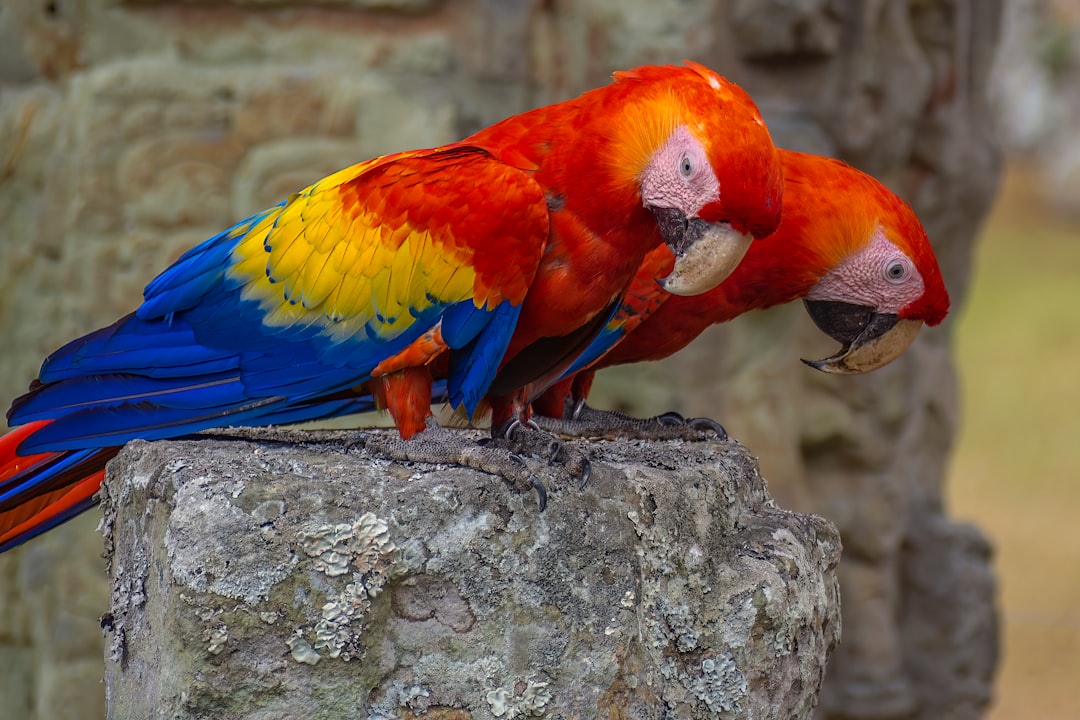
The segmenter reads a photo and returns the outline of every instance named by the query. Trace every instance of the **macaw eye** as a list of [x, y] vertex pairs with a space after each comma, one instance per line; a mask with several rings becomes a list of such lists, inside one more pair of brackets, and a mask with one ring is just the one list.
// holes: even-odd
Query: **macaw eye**
[[688, 178], [693, 174], [694, 168], [693, 162], [689, 156], [683, 156], [680, 162], [680, 171], [683, 177]]
[[902, 281], [907, 275], [907, 268], [903, 262], [899, 260], [894, 260], [887, 264], [884, 271], [885, 278], [889, 281], [895, 283]]

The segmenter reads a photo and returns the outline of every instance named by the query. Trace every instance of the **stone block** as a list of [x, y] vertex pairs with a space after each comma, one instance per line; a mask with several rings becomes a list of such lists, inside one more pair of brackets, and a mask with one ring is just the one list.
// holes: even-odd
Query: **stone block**
[[396, 463], [364, 455], [362, 434], [269, 430], [175, 442], [133, 443], [111, 464], [105, 488], [105, 529], [112, 588], [106, 677], [110, 717], [237, 718], [306, 717], [590, 717], [811, 718], [827, 656], [839, 638], [838, 536], [827, 521], [774, 508], [750, 455], [734, 443], [590, 442], [594, 479], [586, 489], [557, 488], [543, 514], [532, 494], [519, 494], [497, 477], [464, 468]]

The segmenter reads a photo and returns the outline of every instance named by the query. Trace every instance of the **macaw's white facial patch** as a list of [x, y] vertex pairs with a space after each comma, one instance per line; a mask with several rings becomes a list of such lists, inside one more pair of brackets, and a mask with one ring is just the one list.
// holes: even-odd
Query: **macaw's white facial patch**
[[875, 312], [897, 314], [903, 308], [923, 295], [925, 289], [923, 281], [912, 260], [884, 235], [879, 228], [869, 244], [846, 258], [838, 265], [827, 273], [807, 294], [807, 299], [843, 302], [873, 308]]
[[694, 295], [710, 290], [728, 277], [745, 255], [752, 238], [723, 222], [709, 223], [697, 216], [702, 208], [720, 199], [720, 184], [701, 141], [686, 126], [679, 126], [653, 156], [640, 179], [643, 204], [657, 215], [664, 240], [677, 256], [675, 267], [669, 276], [660, 282], [666, 291], [679, 295]]
[[641, 196], [645, 207], [678, 209], [688, 217], [695, 217], [698, 211], [707, 204], [716, 201], [720, 195], [720, 185], [703, 145], [685, 126], [680, 126], [654, 155], [643, 173], [641, 181]]

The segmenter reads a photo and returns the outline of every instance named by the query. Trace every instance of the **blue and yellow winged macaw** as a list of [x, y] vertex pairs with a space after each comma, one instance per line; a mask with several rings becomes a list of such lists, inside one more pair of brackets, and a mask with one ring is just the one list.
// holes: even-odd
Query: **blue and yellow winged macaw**
[[712, 287], [733, 269], [753, 238], [769, 234], [779, 221], [782, 180], [776, 150], [750, 97], [709, 69], [691, 63], [684, 67], [646, 67], [616, 75], [615, 82], [568, 101], [514, 116], [449, 146], [379, 157], [338, 172], [191, 249], [146, 287], [143, 302], [134, 313], [65, 346], [47, 358], [29, 392], [14, 402], [7, 418], [16, 429], [0, 440], [0, 552], [91, 506], [107, 460], [129, 439], [161, 439], [221, 426], [299, 422], [337, 414], [353, 407], [355, 387], [366, 383], [406, 440], [423, 432], [431, 419], [432, 366], [440, 367], [450, 404], [471, 415], [483, 399], [492, 408], [494, 425], [528, 413], [528, 399], [560, 375], [610, 316], [646, 253], [664, 243], [677, 258], [666, 291], [692, 294]]

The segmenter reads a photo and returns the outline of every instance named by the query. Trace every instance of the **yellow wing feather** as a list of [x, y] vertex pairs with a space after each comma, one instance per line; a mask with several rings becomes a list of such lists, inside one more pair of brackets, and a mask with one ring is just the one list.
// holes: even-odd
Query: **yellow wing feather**
[[[264, 323], [273, 326], [321, 324], [332, 338], [369, 337], [391, 339], [401, 334], [426, 310], [436, 304], [445, 305], [472, 299], [479, 308], [504, 295], [521, 301], [529, 278], [506, 279], [515, 286], [508, 296], [497, 273], [476, 268], [477, 250], [493, 243], [524, 256], [524, 267], [535, 269], [547, 237], [547, 212], [542, 190], [527, 174], [499, 163], [477, 148], [457, 148], [454, 152], [420, 151], [375, 159], [335, 173], [295, 195], [276, 212], [268, 213], [241, 238], [233, 252], [230, 276], [243, 286], [243, 298], [259, 302], [265, 312]], [[493, 221], [488, 207], [467, 207], [467, 191], [489, 185], [509, 198]]]

